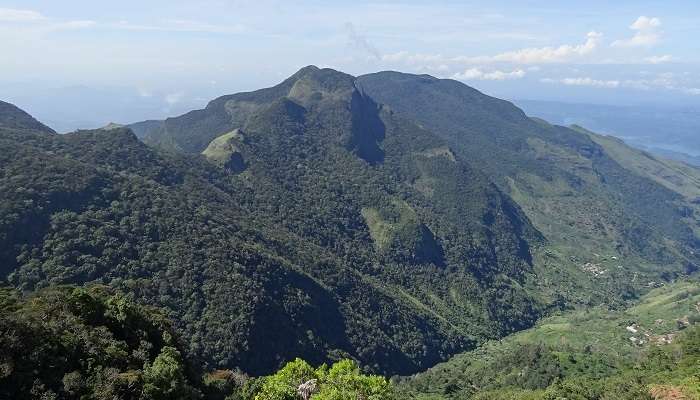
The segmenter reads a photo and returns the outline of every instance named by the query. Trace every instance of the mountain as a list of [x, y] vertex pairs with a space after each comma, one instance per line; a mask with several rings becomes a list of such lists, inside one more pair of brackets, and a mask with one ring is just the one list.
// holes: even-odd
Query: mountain
[[308, 67], [273, 88], [215, 99], [207, 108], [151, 125], [156, 131], [142, 133], [145, 141], [165, 150], [144, 145], [131, 130], [116, 126], [61, 135], [22, 129], [0, 129], [0, 176], [0, 244], [3, 277], [12, 285], [27, 292], [59, 284], [101, 283], [132, 297], [137, 302], [161, 307], [182, 337], [186, 353], [195, 355], [205, 368], [239, 368], [254, 375], [265, 374], [300, 355], [313, 364], [353, 357], [366, 369], [387, 374], [407, 374], [422, 370], [482, 341], [529, 327], [550, 304], [540, 297], [531, 254], [544, 240], [519, 207], [481, 172], [455, 154], [447, 142], [374, 101], [357, 88], [354, 77], [333, 70]]
[[696, 173], [633, 151], [589, 132], [554, 125], [530, 118], [508, 102], [492, 98], [455, 81], [389, 72], [355, 77], [337, 71], [307, 66], [275, 87], [215, 98], [206, 108], [164, 120], [56, 135], [34, 126], [31, 119], [0, 130], [0, 180], [0, 277], [26, 293], [61, 284], [103, 284], [139, 303], [161, 308], [183, 340], [182, 349], [206, 369], [237, 368], [254, 375], [268, 374], [299, 356], [316, 365], [351, 357], [367, 371], [391, 375], [416, 373], [482, 343], [531, 327], [540, 317], [557, 310], [594, 305], [624, 306], [651, 288], [695, 272], [697, 263]]
[[[622, 152], [602, 143], [599, 136], [533, 119], [509, 102], [489, 97], [457, 81], [393, 72], [383, 72], [358, 77], [358, 86], [374, 99], [446, 140], [458, 156], [475, 164], [517, 202], [535, 226], [551, 243], [550, 253], [539, 262], [546, 265], [567, 263], [571, 259], [582, 269], [599, 276], [608, 273], [622, 272], [618, 279], [625, 282], [624, 276], [634, 276], [633, 281], [640, 279], [650, 286], [660, 278], [665, 279], [697, 269], [698, 228], [697, 209], [693, 198], [677, 186], [665, 184], [652, 169], [663, 169], [670, 174], [664, 180], [689, 180], [681, 170], [668, 168], [666, 164], [637, 152], [633, 157], [649, 167], [639, 168], [633, 166], [637, 161], [623, 160]], [[617, 261], [611, 269], [600, 265], [604, 259]], [[631, 157], [632, 151], [619, 142], [616, 148], [623, 148]]]
[[32, 130], [50, 133], [55, 133], [54, 131], [35, 119], [30, 115], [12, 104], [6, 102], [0, 101], [0, 128], [13, 129]]

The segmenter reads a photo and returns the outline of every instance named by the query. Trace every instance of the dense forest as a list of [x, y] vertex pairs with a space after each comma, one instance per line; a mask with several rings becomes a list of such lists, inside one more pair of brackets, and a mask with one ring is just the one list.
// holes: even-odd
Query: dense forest
[[63, 286], [40, 290], [26, 299], [12, 289], [0, 289], [0, 397], [4, 399], [123, 399], [156, 400], [162, 399], [183, 400], [205, 399], [238, 400], [268, 400], [301, 398], [304, 392], [299, 388], [306, 383], [306, 391], [315, 400], [336, 400], [361, 397], [375, 400], [394, 399], [393, 386], [383, 377], [364, 375], [353, 360], [342, 360], [330, 366], [324, 365], [314, 368], [300, 358], [288, 363], [272, 376], [253, 378], [239, 371], [227, 370], [203, 371], [197, 368], [198, 364], [188, 357], [170, 323], [158, 309], [139, 305], [106, 287], [93, 285], [86, 288]]
[[[692, 311], [687, 327], [670, 345], [627, 354], [620, 365], [582, 350], [534, 341], [510, 342], [524, 332], [538, 332], [545, 318], [573, 318], [584, 309], [613, 320], [657, 291], [688, 281], [684, 303], [697, 295], [700, 170], [682, 164], [666, 162], [579, 127], [559, 127], [528, 117], [510, 103], [489, 97], [458, 82], [394, 72], [358, 77], [310, 65], [274, 87], [215, 98], [206, 108], [169, 119], [58, 134], [11, 104], [0, 102], [0, 277], [4, 286], [1, 303], [0, 395], [19, 398], [116, 398], [311, 399], [471, 398], [607, 398], [602, 394], [623, 392], [618, 382], [636, 382], [630, 393], [645, 393], [677, 374], [673, 384], [685, 391], [694, 386], [697, 338]], [[511, 344], [492, 354], [486, 350], [502, 340]], [[572, 364], [585, 366], [587, 373], [569, 374]]]

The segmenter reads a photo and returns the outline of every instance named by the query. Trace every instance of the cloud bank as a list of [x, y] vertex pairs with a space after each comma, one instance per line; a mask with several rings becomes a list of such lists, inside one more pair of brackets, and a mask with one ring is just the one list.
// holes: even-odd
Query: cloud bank
[[661, 26], [661, 22], [659, 18], [654, 17], [640, 16], [629, 28], [637, 32], [629, 39], [616, 40], [610, 45], [613, 47], [637, 47], [652, 46], [658, 43], [661, 37], [661, 32], [659, 29]]

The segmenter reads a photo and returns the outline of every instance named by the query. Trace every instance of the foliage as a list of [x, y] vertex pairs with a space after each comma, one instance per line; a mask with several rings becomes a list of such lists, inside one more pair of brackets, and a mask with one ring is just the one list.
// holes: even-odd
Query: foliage
[[[419, 399], [650, 399], [654, 391], [680, 392], [689, 398], [696, 398], [700, 389], [699, 361], [700, 325], [679, 330], [679, 321], [691, 321], [700, 315], [696, 307], [700, 299], [700, 291], [697, 281], [682, 282], [652, 291], [632, 307], [623, 311], [594, 309], [572, 312], [540, 321], [536, 326], [471, 352], [460, 355], [423, 373], [401, 380], [397, 390], [405, 397]], [[641, 338], [644, 342], [633, 343], [629, 337]], [[665, 344], [668, 337], [673, 344]], [[628, 327], [638, 331], [634, 334]]]
[[148, 400], [167, 399], [197, 399], [199, 395], [191, 369], [180, 356], [180, 346], [174, 338], [170, 325], [160, 312], [151, 308], [137, 305], [101, 286], [86, 288], [60, 287], [40, 291], [25, 299], [10, 289], [2, 289], [0, 295], [0, 398], [17, 399], [80, 399], [84, 398], [105, 399], [115, 398]]
[[335, 363], [329, 368], [324, 365], [315, 369], [301, 359], [297, 359], [288, 364], [275, 374], [266, 378], [260, 392], [255, 396], [255, 400], [295, 400], [301, 398], [297, 391], [300, 385], [313, 380], [316, 388], [311, 395], [310, 400], [354, 400], [360, 398], [370, 400], [388, 400], [394, 398], [392, 386], [385, 378], [373, 375], [363, 375], [355, 362], [351, 360], [342, 360]]

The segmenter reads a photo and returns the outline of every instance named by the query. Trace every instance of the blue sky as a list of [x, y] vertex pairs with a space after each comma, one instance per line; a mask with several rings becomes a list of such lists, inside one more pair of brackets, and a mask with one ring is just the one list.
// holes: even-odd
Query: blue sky
[[0, 89], [10, 96], [38, 94], [47, 87], [121, 88], [145, 98], [157, 98], [166, 108], [201, 103], [217, 95], [273, 85], [306, 64], [329, 66], [355, 75], [386, 69], [429, 74], [459, 80], [499, 97], [615, 104], [659, 103], [700, 105], [700, 1], [497, 1], [480, 2], [364, 1], [142, 1], [0, 1]]

